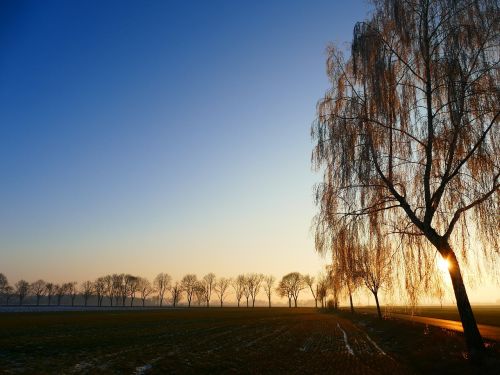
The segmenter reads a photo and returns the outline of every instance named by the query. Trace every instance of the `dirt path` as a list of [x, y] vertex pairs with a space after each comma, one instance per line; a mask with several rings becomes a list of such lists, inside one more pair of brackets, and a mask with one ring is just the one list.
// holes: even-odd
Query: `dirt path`
[[[391, 313], [390, 316], [400, 319], [403, 319], [421, 323], [435, 326], [459, 332], [463, 332], [462, 322], [457, 321], [449, 320], [433, 318], [418, 316], [414, 316], [405, 314]], [[491, 340], [500, 341], [500, 327], [487, 325], [478, 324], [479, 331], [483, 337]]]

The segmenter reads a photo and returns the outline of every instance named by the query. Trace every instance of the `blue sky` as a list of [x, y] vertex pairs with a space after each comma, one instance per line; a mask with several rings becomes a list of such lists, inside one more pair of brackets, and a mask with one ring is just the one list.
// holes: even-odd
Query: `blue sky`
[[210, 271], [229, 276], [242, 272], [284, 273], [295, 270], [315, 274], [324, 262], [315, 253], [309, 228], [314, 211], [311, 185], [321, 178], [311, 172], [309, 127], [314, 118], [316, 102], [329, 85], [325, 73], [325, 46], [331, 41], [340, 44], [350, 41], [354, 23], [367, 17], [368, 5], [362, 1], [225, 1], [3, 1], [0, 5], [0, 175], [0, 250], [2, 270], [10, 279], [42, 277], [56, 281], [91, 278], [107, 272], [128, 272], [151, 277], [162, 270], [178, 277], [187, 272], [205, 273]]

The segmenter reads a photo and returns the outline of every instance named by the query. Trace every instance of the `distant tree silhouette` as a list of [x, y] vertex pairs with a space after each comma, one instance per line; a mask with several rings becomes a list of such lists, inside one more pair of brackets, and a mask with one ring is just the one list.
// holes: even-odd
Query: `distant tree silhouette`
[[244, 275], [239, 275], [234, 279], [232, 279], [231, 284], [235, 292], [235, 297], [237, 302], [237, 306], [240, 307], [240, 303], [241, 299], [243, 296], [244, 292], [244, 288], [246, 283]]
[[183, 290], [182, 286], [179, 282], [175, 282], [170, 288], [170, 290], [172, 297], [172, 304], [174, 308], [175, 308], [178, 303], [181, 299]]
[[393, 260], [391, 254], [391, 249], [390, 244], [386, 242], [384, 238], [374, 238], [372, 237], [370, 242], [360, 248], [360, 268], [364, 282], [366, 286], [374, 296], [376, 304], [378, 317], [382, 320], [382, 317], [379, 300], [379, 291], [384, 285], [388, 288], [391, 287], [392, 264]]
[[204, 283], [202, 281], [198, 281], [195, 286], [194, 290], [194, 294], [198, 306], [201, 306], [201, 304], [206, 302], [206, 291]]
[[19, 280], [15, 285], [15, 292], [19, 299], [19, 304], [22, 305], [25, 298], [28, 294], [30, 289], [30, 285], [27, 281], [23, 280]]
[[57, 284], [55, 287], [55, 293], [57, 301], [57, 306], [60, 306], [61, 304], [62, 299], [66, 294], [68, 290], [69, 285], [68, 283], [64, 283], [62, 284]]
[[214, 273], [208, 273], [208, 274], [204, 276], [201, 282], [203, 283], [205, 291], [206, 306], [209, 307], [210, 305], [210, 301], [216, 281], [216, 277]]
[[88, 299], [91, 297], [95, 290], [95, 284], [90, 281], [86, 281], [81, 284], [80, 290], [84, 301], [84, 306], [87, 306], [88, 302]]
[[65, 284], [66, 286], [66, 292], [69, 296], [71, 301], [71, 306], [74, 306], [74, 303], [77, 296], [78, 295], [77, 282], [70, 282]]
[[7, 277], [2, 273], [0, 273], [0, 293], [4, 292], [5, 288], [9, 285]]
[[321, 302], [321, 307], [324, 308], [326, 307], [326, 299], [328, 292], [328, 280], [326, 276], [322, 274], [321, 273], [316, 284], [316, 296]]
[[48, 299], [47, 305], [51, 305], [52, 297], [54, 296], [55, 292], [55, 285], [52, 283], [48, 282], [45, 286], [46, 290], [46, 294]]
[[15, 292], [14, 288], [10, 285], [6, 285], [8, 286], [5, 286], [2, 293], [5, 299], [5, 304], [8, 305], [11, 298], [12, 298], [15, 296]]
[[317, 309], [318, 305], [318, 300], [317, 289], [313, 288], [314, 282], [315, 282], [315, 278], [309, 275], [305, 275], [304, 274], [303, 279], [305, 283], [310, 289], [310, 290], [315, 302], [315, 306]]
[[162, 307], [165, 292], [169, 289], [171, 281], [171, 277], [169, 274], [165, 273], [160, 273], [155, 277], [154, 282], [154, 286], [158, 294], [160, 307]]
[[272, 275], [268, 275], [264, 277], [264, 281], [263, 286], [268, 299], [268, 307], [271, 308], [271, 300], [272, 292], [275, 281], [275, 277]]
[[219, 299], [220, 305], [220, 307], [223, 307], [223, 303], [225, 298], [227, 295], [228, 289], [230, 285], [230, 279], [224, 278], [223, 277], [218, 279], [215, 283], [214, 290], [217, 295]]
[[106, 278], [104, 277], [98, 277], [94, 283], [94, 291], [96, 295], [97, 299], [97, 304], [100, 308], [101, 307], [103, 302], [104, 297], [106, 294]]
[[297, 272], [292, 272], [282, 277], [277, 289], [280, 296], [287, 297], [289, 302], [289, 307], [291, 307], [291, 302], [293, 298], [294, 301], [294, 306], [297, 307], [298, 298], [300, 291], [304, 289], [306, 285], [303, 278], [301, 274]]
[[130, 306], [132, 307], [137, 291], [138, 293], [139, 277], [127, 274], [125, 277], [125, 282], [127, 295], [130, 300]]
[[262, 274], [252, 273], [247, 276], [247, 283], [251, 298], [252, 298], [252, 307], [255, 307], [255, 301], [258, 294], [261, 288], [263, 280], [264, 280], [264, 275]]
[[143, 307], [145, 306], [145, 302], [149, 295], [151, 295], [154, 291], [154, 289], [149, 280], [145, 278], [139, 277], [137, 287], [139, 292]]
[[45, 295], [46, 291], [46, 283], [45, 281], [40, 279], [32, 283], [30, 286], [31, 293], [36, 297], [36, 305], [39, 306], [41, 297]]
[[101, 279], [103, 283], [103, 291], [105, 296], [109, 299], [110, 305], [111, 306], [113, 306], [113, 301], [115, 292], [114, 283], [113, 279], [111, 275], [106, 275], [101, 278]]
[[248, 279], [248, 276], [244, 276], [242, 280], [244, 281], [242, 289], [243, 296], [246, 298], [246, 306], [248, 309], [249, 305], [249, 301], [252, 293], [250, 287], [250, 283]]
[[7, 277], [2, 273], [0, 273], [0, 297], [4, 298], [6, 302], [4, 303], [8, 305], [9, 301], [10, 298], [13, 292], [13, 289], [9, 284]]
[[188, 274], [183, 277], [183, 278], [181, 282], [182, 288], [185, 293], [186, 293], [186, 297], [188, 302], [188, 307], [191, 307], [191, 303], [192, 299], [197, 283], [197, 276], [194, 274]]

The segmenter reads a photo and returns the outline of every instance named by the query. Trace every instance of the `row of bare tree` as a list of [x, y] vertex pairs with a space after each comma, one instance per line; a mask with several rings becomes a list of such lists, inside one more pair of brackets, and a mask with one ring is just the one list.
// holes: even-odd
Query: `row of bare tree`
[[223, 307], [228, 296], [233, 292], [236, 304], [239, 308], [243, 300], [247, 307], [254, 306], [259, 293], [264, 292], [269, 306], [272, 307], [272, 296], [275, 291], [280, 297], [287, 297], [289, 307], [297, 306], [299, 294], [304, 289], [309, 289], [318, 308], [318, 300], [325, 308], [329, 279], [325, 276], [320, 276], [316, 283], [314, 277], [293, 272], [282, 277], [275, 287], [276, 278], [271, 275], [265, 275], [257, 273], [241, 274], [234, 278], [216, 277], [215, 273], [208, 273], [200, 279], [194, 274], [187, 274], [179, 281], [173, 281], [170, 275], [166, 273], [159, 273], [152, 282], [146, 278], [127, 274], [115, 274], [99, 277], [93, 281], [84, 281], [79, 286], [77, 282], [56, 284], [40, 280], [30, 283], [22, 279], [11, 286], [5, 276], [0, 273], [0, 295], [7, 306], [14, 298], [21, 306], [29, 296], [39, 306], [43, 300], [48, 305], [62, 305], [64, 297], [73, 307], [78, 296], [82, 305], [86, 307], [91, 299], [95, 301], [95, 305], [102, 306], [106, 301], [109, 306], [134, 306], [134, 301], [139, 300], [141, 305], [146, 306], [147, 299], [153, 299], [161, 308], [167, 299], [174, 308], [184, 299], [185, 303], [189, 308], [193, 304], [209, 307], [215, 295], [218, 306]]

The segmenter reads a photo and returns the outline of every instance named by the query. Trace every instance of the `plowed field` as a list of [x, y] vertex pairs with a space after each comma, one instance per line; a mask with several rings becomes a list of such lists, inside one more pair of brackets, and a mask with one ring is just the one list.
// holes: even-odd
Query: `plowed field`
[[333, 314], [320, 313], [313, 309], [263, 308], [233, 308], [215, 309], [192, 308], [137, 311], [1, 314], [0, 319], [0, 373], [113, 374], [131, 374], [160, 373], [177, 374], [222, 373], [337, 374], [411, 374], [415, 372], [380, 345], [362, 329], [349, 320]]

